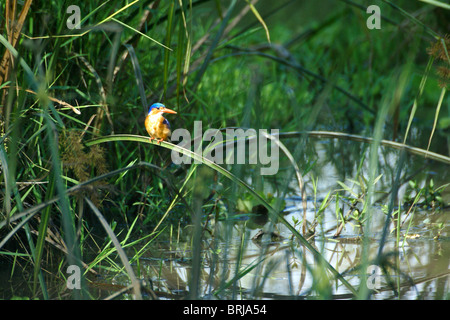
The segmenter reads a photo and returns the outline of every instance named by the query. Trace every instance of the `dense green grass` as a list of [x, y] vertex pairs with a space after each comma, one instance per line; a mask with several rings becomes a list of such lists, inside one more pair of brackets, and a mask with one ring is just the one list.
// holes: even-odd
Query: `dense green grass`
[[[361, 269], [373, 259], [382, 265], [388, 228], [395, 215], [395, 198], [401, 181], [408, 173], [403, 155], [394, 169], [380, 166], [380, 145], [399, 148], [425, 158], [428, 148], [432, 159], [449, 164], [449, 99], [447, 95], [449, 62], [448, 49], [448, 9], [418, 1], [378, 1], [382, 15], [381, 30], [369, 30], [366, 26], [368, 1], [323, 1], [319, 10], [313, 1], [275, 3], [268, 1], [131, 1], [112, 0], [103, 4], [87, 3], [81, 13], [81, 29], [69, 30], [66, 25], [69, 2], [63, 1], [30, 5], [30, 10], [23, 13], [23, 26], [17, 43], [11, 40], [14, 34], [6, 28], [6, 4], [1, 3], [0, 37], [5, 68], [0, 69], [0, 145], [1, 179], [0, 252], [4, 260], [18, 268], [30, 264], [34, 270], [29, 278], [35, 297], [49, 298], [44, 270], [60, 280], [66, 278], [66, 266], [75, 264], [89, 271], [82, 283], [82, 290], [73, 290], [74, 298], [95, 298], [87, 288], [90, 274], [105, 269], [128, 275], [135, 298], [142, 297], [138, 271], [132, 268], [155, 240], [173, 240], [173, 230], [193, 226], [183, 237], [193, 244], [190, 298], [198, 298], [202, 258], [201, 248], [210, 220], [227, 221], [225, 231], [214, 235], [226, 241], [235, 220], [234, 213], [242, 194], [266, 208], [273, 224], [281, 223], [290, 230], [292, 237], [313, 254], [318, 266], [307, 269], [317, 280], [326, 274], [344, 284], [351, 293], [360, 298], [370, 298], [363, 276], [360, 286], [353, 286], [323, 258], [322, 253], [307, 241], [306, 220], [292, 224], [279, 214], [284, 205], [283, 200], [288, 194], [311, 195], [315, 188], [304, 185], [304, 175], [320, 178], [323, 174], [310, 138], [313, 130], [327, 131], [330, 136], [361, 141], [359, 148], [349, 150], [341, 179], [345, 181], [348, 168], [358, 168], [359, 186], [344, 187], [348, 201], [362, 202], [362, 213], [357, 219], [369, 235], [375, 198], [375, 185], [381, 173], [390, 178], [385, 201], [387, 214], [377, 257], [368, 257], [369, 242], [365, 242]], [[179, 113], [169, 118], [173, 127], [193, 130], [193, 121], [202, 120], [203, 129], [235, 127], [281, 129], [280, 172], [275, 176], [259, 176], [258, 165], [220, 166], [202, 159], [203, 165], [177, 166], [171, 164], [170, 153], [176, 146], [165, 142], [160, 146], [148, 143], [143, 123], [149, 105], [159, 100]], [[227, 282], [224, 276], [215, 294], [219, 296], [250, 270], [238, 264], [234, 278]], [[440, 194], [444, 187], [436, 186], [427, 191], [439, 208], [443, 206]], [[315, 289], [319, 296], [331, 298], [327, 284], [317, 282]], [[337, 168], [341, 160], [331, 145], [326, 154]], [[319, 211], [310, 225], [321, 224]], [[341, 196], [338, 192], [329, 197], [335, 202]], [[263, 255], [252, 268], [259, 268]], [[413, 204], [427, 200], [416, 197]], [[329, 205], [325, 198], [321, 209]], [[20, 20], [17, 12], [13, 19]]]

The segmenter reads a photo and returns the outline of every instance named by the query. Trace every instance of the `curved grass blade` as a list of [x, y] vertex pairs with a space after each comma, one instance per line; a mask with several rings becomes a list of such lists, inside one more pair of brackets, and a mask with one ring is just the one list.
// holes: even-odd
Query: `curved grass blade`
[[142, 106], [143, 104], [144, 112], [145, 112], [148, 107], [143, 81], [141, 71], [137, 57], [134, 49], [131, 45], [127, 44], [125, 44], [125, 46], [129, 52], [135, 75], [137, 84], [139, 89], [141, 100]]
[[424, 23], [406, 11], [395, 4], [388, 0], [381, 0], [384, 2], [388, 4], [395, 9], [399, 11], [406, 17], [416, 24], [422, 27], [431, 35], [436, 39], [438, 39], [441, 37], [436, 32]]
[[301, 172], [293, 156], [283, 143], [277, 138], [276, 138], [272, 135], [270, 135], [263, 131], [259, 131], [262, 133], [268, 138], [270, 139], [280, 147], [288, 158], [295, 171], [301, 194], [302, 199], [303, 213], [303, 222], [302, 231], [305, 236], [306, 233], [306, 216], [307, 208], [306, 191]]
[[[164, 57], [163, 78], [163, 92], [164, 102], [166, 99], [167, 87], [168, 83], [169, 73], [169, 68], [170, 62], [169, 64], [170, 53], [167, 49], [164, 53]], [[175, 0], [172, 0], [169, 6], [168, 12], [168, 16], [166, 34], [166, 45], [169, 46], [171, 42], [173, 19], [175, 3]]]
[[231, 279], [224, 284], [215, 291], [214, 292], [214, 296], [217, 296], [222, 292], [231, 286], [237, 281], [242, 278], [267, 259], [263, 258], [259, 260], [255, 260], [250, 264], [240, 271]]
[[17, 59], [24, 70], [28, 78], [29, 83], [32, 89], [32, 90], [37, 92], [37, 84], [34, 78], [34, 75], [31, 69], [28, 65], [23, 58], [20, 57], [16, 49], [9, 43], [7, 39], [5, 39], [0, 33], [0, 43], [2, 43], [9, 51], [14, 57], [16, 59]]
[[436, 108], [434, 121], [428, 144], [427, 148], [427, 152], [429, 150], [434, 133], [437, 125], [437, 122], [442, 104], [446, 91], [446, 89], [444, 88], [442, 88], [440, 97]]
[[[41, 261], [44, 248], [45, 238], [47, 233], [47, 229], [50, 216], [50, 212], [51, 207], [47, 206], [41, 213], [41, 220], [40, 220], [38, 237], [36, 241], [34, 260], [35, 258], [34, 269], [34, 284], [33, 291], [36, 292], [36, 286], [38, 279], [41, 275]], [[54, 193], [54, 184], [53, 171], [51, 171], [49, 178], [49, 183], [46, 191], [45, 200], [47, 201], [53, 197]]]
[[114, 18], [112, 18], [110, 19], [127, 28], [128, 28], [133, 31], [150, 40], [166, 49], [170, 51], [174, 51], [172, 49], [145, 34], [134, 28]]
[[421, 81], [419, 85], [419, 90], [414, 101], [413, 106], [411, 110], [410, 115], [407, 126], [406, 131], [403, 142], [405, 145], [409, 132], [410, 128], [416, 112], [419, 98], [421, 97], [432, 66], [433, 64], [434, 58], [432, 55], [429, 59], [424, 75], [422, 77]]
[[[367, 143], [373, 143], [375, 139], [358, 135], [348, 134], [340, 132], [324, 131], [306, 131], [304, 132], [288, 132], [279, 134], [280, 138], [287, 138], [301, 136], [302, 134], [306, 134], [311, 137], [324, 138], [339, 139], [357, 141]], [[437, 161], [447, 164], [450, 164], [450, 157], [436, 153], [432, 152], [419, 148], [410, 146], [403, 143], [396, 142], [382, 139], [379, 143], [384, 146], [401, 150], [404, 149], [410, 153], [416, 155], [431, 159]]]
[[13, 176], [10, 176], [9, 168], [7, 160], [7, 156], [3, 143], [0, 143], [0, 162], [5, 185], [5, 189], [3, 202], [3, 206], [2, 210], [6, 213], [6, 222], [9, 223], [9, 219], [11, 211], [11, 189], [15, 183], [16, 182], [11, 180], [13, 180]]
[[253, 13], [257, 19], [263, 27], [265, 31], [268, 43], [271, 43], [270, 38], [270, 34], [267, 26], [263, 19], [253, 4], [248, 0], [246, 0], [246, 1], [250, 8]]
[[105, 230], [112, 241], [127, 272], [132, 282], [135, 299], [142, 300], [142, 296], [140, 288], [140, 283], [137, 279], [131, 266], [125, 253], [113, 231], [106, 220], [95, 205], [86, 197], [84, 199], [91, 208], [94, 213], [99, 220]]
[[434, 0], [420, 0], [418, 1], [424, 2], [428, 4], [443, 8], [449, 10], [450, 10], [450, 4], [447, 4], [440, 1]]
[[94, 139], [87, 142], [86, 145], [89, 146], [101, 143], [116, 141], [131, 141], [145, 143], [155, 144], [160, 146], [188, 156], [204, 164], [213, 169], [245, 189], [250, 193], [263, 205], [268, 209], [269, 215], [273, 220], [281, 223], [286, 226], [299, 241], [303, 245], [312, 253], [316, 261], [323, 263], [332, 274], [338, 279], [354, 294], [356, 294], [356, 290], [345, 280], [339, 272], [335, 270], [317, 250], [281, 215], [260, 195], [255, 191], [245, 182], [220, 166], [199, 154], [165, 141], [159, 143], [151, 141], [148, 137], [133, 135], [119, 135], [107, 136]]

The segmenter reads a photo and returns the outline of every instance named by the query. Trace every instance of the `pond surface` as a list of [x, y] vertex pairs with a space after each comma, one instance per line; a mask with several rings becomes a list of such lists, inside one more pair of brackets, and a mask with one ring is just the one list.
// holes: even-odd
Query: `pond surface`
[[[265, 245], [251, 238], [256, 234], [256, 230], [240, 236], [235, 228], [230, 242], [217, 242], [211, 239], [205, 241], [202, 253], [202, 273], [200, 277], [201, 287], [200, 298], [207, 299], [227, 298], [232, 299], [252, 299], [256, 298], [279, 299], [296, 299], [313, 298], [317, 295], [312, 290], [314, 278], [320, 276], [316, 272], [323, 272], [314, 261], [313, 256], [306, 250], [290, 240], [290, 232], [283, 228], [278, 228], [279, 234], [287, 239]], [[392, 266], [389, 270], [389, 280], [379, 268], [379, 276], [377, 282], [378, 292], [371, 297], [377, 299], [442, 299], [447, 297], [449, 286], [449, 258], [450, 242], [447, 236], [435, 240], [426, 226], [414, 228], [414, 232], [408, 239], [400, 241], [400, 247], [396, 245], [396, 240], [390, 237], [385, 246], [385, 251], [398, 254], [390, 260]], [[143, 257], [140, 261], [141, 274], [147, 279], [153, 279], [153, 290], [161, 297], [172, 299], [184, 298], [188, 294], [190, 277], [192, 273], [192, 250], [188, 243], [159, 243], [148, 253], [150, 257]], [[361, 281], [361, 272], [355, 268], [361, 263], [362, 244], [356, 236], [347, 234], [338, 239], [326, 238], [317, 238], [313, 242], [316, 247], [336, 270], [345, 274], [346, 280], [357, 288]], [[352, 298], [349, 290], [336, 280], [328, 298], [335, 299], [345, 299]], [[370, 256], [376, 256], [378, 248], [375, 238], [370, 247]], [[237, 277], [239, 281], [228, 286], [227, 282]], [[226, 254], [229, 258], [223, 259]]]

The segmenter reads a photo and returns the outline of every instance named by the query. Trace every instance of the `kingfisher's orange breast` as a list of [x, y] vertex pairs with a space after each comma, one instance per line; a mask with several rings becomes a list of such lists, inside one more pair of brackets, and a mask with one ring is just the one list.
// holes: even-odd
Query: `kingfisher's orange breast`
[[150, 137], [157, 139], [162, 139], [166, 141], [170, 138], [171, 134], [170, 125], [169, 125], [167, 120], [160, 114], [148, 114], [145, 120], [145, 127]]

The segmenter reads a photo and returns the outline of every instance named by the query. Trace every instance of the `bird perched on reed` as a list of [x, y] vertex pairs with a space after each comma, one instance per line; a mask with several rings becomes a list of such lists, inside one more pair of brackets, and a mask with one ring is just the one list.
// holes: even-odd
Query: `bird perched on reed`
[[163, 113], [167, 113], [176, 114], [177, 112], [167, 108], [161, 103], [155, 103], [150, 106], [148, 114], [145, 120], [145, 127], [150, 137], [150, 141], [157, 138], [157, 142], [161, 144], [161, 141], [168, 141], [171, 135], [171, 129], [168, 119], [164, 118]]

